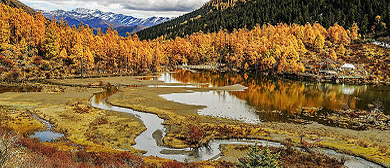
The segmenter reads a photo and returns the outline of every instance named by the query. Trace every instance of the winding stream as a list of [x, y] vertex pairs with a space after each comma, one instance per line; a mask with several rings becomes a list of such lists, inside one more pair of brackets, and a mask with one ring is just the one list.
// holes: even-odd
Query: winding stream
[[[159, 145], [162, 141], [161, 137], [165, 137], [165, 128], [162, 124], [163, 120], [154, 114], [141, 112], [127, 108], [110, 105], [104, 100], [112, 94], [106, 92], [96, 93], [91, 99], [91, 105], [97, 108], [119, 112], [129, 113], [142, 120], [147, 129], [138, 136], [135, 140], [136, 144], [132, 147], [148, 152], [144, 156], [153, 156], [180, 161], [197, 161], [218, 159], [220, 152], [219, 146], [222, 144], [239, 144], [252, 145], [256, 144], [263, 145], [267, 145], [273, 147], [284, 147], [281, 143], [262, 140], [233, 139], [227, 140], [215, 140], [210, 142], [207, 148], [203, 147], [196, 150], [193, 150], [189, 148], [182, 149], [170, 148]], [[353, 168], [358, 167], [369, 167], [378, 168], [383, 167], [375, 163], [370, 162], [362, 158], [340, 153], [333, 150], [321, 148], [316, 148], [317, 151], [329, 156], [340, 160], [345, 159], [345, 166]]]
[[[105, 91], [103, 92], [94, 94], [91, 100], [91, 105], [97, 108], [119, 112], [128, 113], [133, 115], [143, 121], [144, 124], [147, 129], [138, 136], [135, 140], [136, 144], [132, 147], [146, 151], [145, 156], [153, 156], [180, 161], [189, 161], [214, 160], [220, 158], [220, 145], [227, 144], [250, 145], [258, 144], [259, 145], [275, 147], [284, 147], [281, 143], [262, 140], [240, 139], [220, 140], [216, 140], [209, 142], [208, 147], [202, 147], [196, 150], [191, 149], [189, 148], [179, 149], [162, 146], [162, 139], [166, 133], [166, 129], [162, 123], [165, 121], [154, 114], [136, 111], [129, 108], [114, 106], [105, 101], [107, 97], [111, 96], [114, 92]], [[322, 148], [316, 148], [315, 150], [331, 157], [341, 160], [345, 160], [345, 166], [353, 168], [358, 167], [368, 167], [379, 168], [383, 166], [366, 160], [362, 158], [337, 152], [338, 151]], [[50, 141], [65, 136], [63, 135], [52, 131], [52, 125], [47, 121], [35, 115], [33, 116], [47, 125], [47, 130], [35, 133], [32, 137], [36, 137], [43, 141]], [[384, 88], [385, 92], [381, 92], [382, 88], [376, 88], [368, 94], [384, 97], [388, 97], [389, 93], [387, 90], [389, 88]], [[167, 74], [162, 77], [166, 83], [190, 83], [175, 79], [172, 74]], [[200, 80], [196, 83], [210, 83], [210, 86], [221, 86], [220, 81], [230, 81], [223, 84], [223, 85], [230, 84], [231, 78], [227, 80], [213, 81], [214, 80], [204, 81]], [[359, 96], [363, 99], [368, 96], [355, 95], [365, 93], [367, 86], [361, 86], [359, 87], [353, 87], [355, 96]], [[19, 89], [11, 89], [7, 88], [0, 92], [19, 91]], [[249, 91], [244, 92], [234, 92], [240, 99], [240, 95]], [[211, 97], [206, 91], [200, 95]], [[301, 85], [301, 87], [306, 86], [311, 90], [314, 88], [307, 85]], [[385, 105], [390, 101], [384, 98]], [[373, 100], [359, 100], [365, 102], [370, 102]], [[343, 89], [344, 85], [342, 85], [340, 90], [345, 91]], [[164, 87], [162, 86], [149, 86], [152, 87]], [[355, 94], [355, 88], [359, 92]], [[380, 90], [379, 94], [374, 90]], [[386, 112], [390, 111], [387, 106]], [[231, 99], [235, 101], [240, 101], [237, 99]], [[277, 87], [270, 87], [273, 88], [279, 88], [278, 84]], [[303, 150], [299, 148], [295, 148], [298, 150]], [[330, 92], [325, 89], [328, 94]], [[226, 100], [226, 96], [222, 97]], [[222, 94], [220, 93], [212, 93], [215, 94]], [[292, 90], [289, 88], [285, 90]], [[241, 96], [244, 98], [247, 96]], [[194, 83], [194, 81], [189, 82]]]

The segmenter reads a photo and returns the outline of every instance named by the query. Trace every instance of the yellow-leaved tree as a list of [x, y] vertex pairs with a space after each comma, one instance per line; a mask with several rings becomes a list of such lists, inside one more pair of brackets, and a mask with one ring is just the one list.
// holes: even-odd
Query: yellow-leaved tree
[[337, 50], [337, 55], [340, 56], [344, 56], [346, 51], [346, 50], [343, 44], [340, 44]]

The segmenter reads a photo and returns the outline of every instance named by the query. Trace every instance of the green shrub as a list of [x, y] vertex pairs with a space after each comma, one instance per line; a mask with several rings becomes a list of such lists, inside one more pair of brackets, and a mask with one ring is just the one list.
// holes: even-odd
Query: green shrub
[[280, 157], [280, 152], [278, 153], [272, 153], [271, 150], [267, 147], [264, 149], [261, 148], [257, 145], [251, 147], [247, 157], [246, 157], [239, 159], [239, 167], [248, 168], [279, 168], [278, 163], [279, 155]]

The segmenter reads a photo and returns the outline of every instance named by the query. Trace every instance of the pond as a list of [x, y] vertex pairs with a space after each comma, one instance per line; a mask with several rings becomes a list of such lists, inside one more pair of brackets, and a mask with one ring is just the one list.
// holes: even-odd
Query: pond
[[[211, 86], [226, 86], [238, 84], [248, 87], [245, 91], [215, 91], [167, 94], [168, 95], [160, 95], [165, 99], [186, 104], [203, 105], [208, 107], [197, 111], [201, 115], [209, 115], [215, 117], [220, 117], [231, 118], [245, 121], [251, 123], [259, 122], [259, 120], [268, 121], [286, 121], [289, 117], [302, 112], [302, 108], [332, 110], [341, 110], [345, 109], [360, 110], [370, 110], [376, 108], [388, 115], [390, 114], [390, 86], [379, 86], [359, 85], [337, 84], [295, 81], [258, 76], [259, 77], [236, 74], [222, 73], [224, 74], [206, 71], [200, 71], [196, 73], [184, 70], [178, 70], [177, 73], [165, 73], [158, 79], [167, 82], [190, 84], [207, 83]], [[280, 114], [271, 112], [275, 110], [280, 111], [286, 115], [281, 116]]]
[[[30, 136], [36, 138], [37, 138], [44, 142], [49, 142], [56, 139], [63, 137], [65, 135], [51, 131], [52, 127], [52, 126], [49, 122], [38, 117], [37, 115], [33, 114], [34, 117], [45, 124], [47, 129], [43, 131], [39, 131], [37, 132], [33, 135]], [[19, 85], [12, 86], [8, 85], [4, 86], [5, 85], [0, 85], [0, 93], [13, 92], [39, 92], [43, 89], [41, 87], [35, 86], [31, 86], [25, 85], [27, 86]]]
[[37, 132], [33, 135], [31, 137], [40, 139], [41, 141], [45, 142], [49, 142], [53, 140], [55, 140], [64, 136], [64, 134], [62, 134], [51, 131], [52, 127], [52, 126], [48, 121], [44, 120], [43, 119], [38, 117], [37, 115], [33, 114], [34, 117], [42, 122], [47, 125], [47, 130], [45, 131], [41, 131]]

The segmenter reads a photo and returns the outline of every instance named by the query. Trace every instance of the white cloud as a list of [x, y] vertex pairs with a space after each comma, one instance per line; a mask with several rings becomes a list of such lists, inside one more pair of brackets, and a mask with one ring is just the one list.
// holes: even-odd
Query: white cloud
[[126, 14], [138, 17], [163, 16], [175, 17], [186, 13], [196, 9], [200, 7], [204, 4], [210, 0], [99, 0], [59, 0], [20, 0], [24, 3], [36, 9], [49, 10], [61, 9], [65, 10], [69, 10], [80, 7], [91, 9], [97, 9], [108, 12], [107, 11]]

